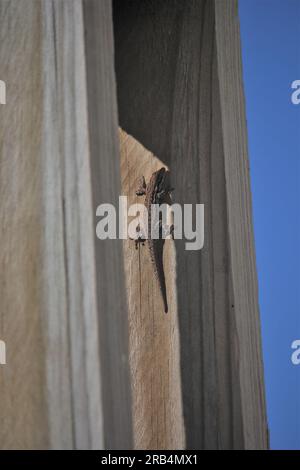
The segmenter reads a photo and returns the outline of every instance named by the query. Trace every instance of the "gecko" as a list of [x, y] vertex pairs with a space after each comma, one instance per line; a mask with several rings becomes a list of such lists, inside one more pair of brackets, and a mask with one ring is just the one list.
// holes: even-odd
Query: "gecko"
[[[140, 178], [139, 185], [136, 191], [136, 196], [145, 196], [144, 204], [147, 210], [147, 215], [148, 219], [144, 222], [148, 228], [148, 236], [147, 240], [150, 253], [151, 260], [154, 270], [155, 275], [158, 281], [164, 307], [165, 314], [168, 312], [168, 306], [166, 288], [165, 277], [163, 263], [163, 251], [165, 238], [169, 233], [174, 239], [174, 226], [172, 225], [168, 228], [162, 226], [161, 213], [155, 217], [154, 221], [150, 218], [154, 215], [151, 211], [151, 205], [156, 204], [160, 205], [165, 203], [171, 205], [172, 201], [170, 195], [173, 190], [170, 186], [169, 179], [170, 172], [163, 167], [161, 169], [153, 173], [148, 184], [147, 185], [143, 176]], [[146, 239], [139, 224], [136, 229], [138, 235], [135, 241], [136, 249], [140, 242], [144, 245]], [[157, 239], [151, 238], [151, 228], [152, 224], [159, 224], [159, 238]], [[164, 239], [162, 235], [164, 232]]]

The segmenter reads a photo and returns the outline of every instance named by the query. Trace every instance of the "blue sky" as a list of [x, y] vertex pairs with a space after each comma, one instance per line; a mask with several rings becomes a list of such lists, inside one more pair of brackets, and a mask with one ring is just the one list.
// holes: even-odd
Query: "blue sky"
[[242, 47], [244, 80], [247, 114], [252, 195], [259, 289], [268, 417], [272, 449], [300, 449], [300, 365], [296, 366], [291, 363], [291, 343], [296, 339], [300, 339], [300, 212], [299, 208], [300, 196], [300, 106], [291, 104], [291, 83], [295, 80], [300, 80], [300, 0], [239, 0], [239, 7]]

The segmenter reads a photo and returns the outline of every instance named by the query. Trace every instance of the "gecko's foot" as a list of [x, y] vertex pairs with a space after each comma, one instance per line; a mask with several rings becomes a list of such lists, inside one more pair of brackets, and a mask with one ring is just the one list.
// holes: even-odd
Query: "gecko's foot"
[[145, 246], [145, 239], [141, 238], [138, 238], [134, 240], [135, 242], [135, 248], [138, 249], [138, 245], [141, 244], [143, 245], [141, 246]]
[[170, 224], [169, 231], [172, 239], [174, 240], [174, 224], [172, 224], [171, 226]]
[[169, 235], [174, 241], [174, 225], [172, 224], [173, 225], [162, 224], [161, 220], [159, 223], [159, 227], [161, 238], [166, 239]]
[[128, 237], [135, 242], [135, 248], [138, 249], [138, 246], [141, 242], [143, 246], [145, 245], [145, 241], [146, 241], [145, 237], [143, 235], [142, 231], [140, 229], [140, 225], [138, 224], [136, 228], [136, 233], [138, 235], [134, 238]]

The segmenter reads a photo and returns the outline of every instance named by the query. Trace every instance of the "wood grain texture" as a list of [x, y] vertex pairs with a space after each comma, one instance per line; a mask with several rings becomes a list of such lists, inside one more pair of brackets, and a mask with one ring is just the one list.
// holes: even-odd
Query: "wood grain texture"
[[[7, 365], [0, 367], [1, 398], [0, 409], [1, 428], [0, 445], [1, 449], [14, 448], [97, 449], [105, 447], [131, 448], [131, 416], [128, 361], [127, 356], [127, 320], [121, 244], [108, 245], [95, 239], [96, 207], [105, 198], [107, 202], [115, 202], [120, 192], [119, 149], [113, 62], [111, 1], [89, 2], [84, 6], [81, 0], [50, 0], [21, 2], [12, 0], [0, 2], [1, 42], [0, 48], [1, 76], [7, 83], [7, 104], [1, 107], [0, 149], [1, 167], [0, 179], [1, 185], [1, 308], [0, 337], [7, 343]], [[92, 99], [88, 92], [88, 84], [97, 96], [97, 100]]]
[[[241, 66], [235, 55], [239, 42], [238, 33], [226, 35], [227, 25], [236, 24], [236, 3], [232, 1], [221, 2], [226, 23], [220, 21], [221, 13], [216, 24], [215, 2], [205, 0], [177, 1], [130, 0], [126, 1], [114, 0], [114, 17], [119, 116], [122, 128], [153, 153], [170, 168], [175, 188], [175, 203], [205, 203], [205, 236], [204, 249], [200, 252], [186, 252], [181, 241], [176, 241], [177, 291], [183, 407], [187, 448], [220, 449], [266, 447], [267, 430], [263, 394], [264, 385], [261, 365], [262, 357], [257, 305], [256, 278], [252, 255], [248, 259], [248, 247], [252, 252], [253, 237], [249, 211], [250, 189], [245, 173], [234, 168], [235, 157], [228, 150], [233, 147], [245, 149], [246, 124], [242, 119], [236, 128], [225, 126], [230, 105], [230, 115], [244, 116], [242, 88], [240, 84]], [[226, 74], [228, 62], [232, 64], [232, 73], [237, 77], [234, 81], [227, 77], [225, 82], [230, 89], [231, 102], [227, 100], [227, 92], [221, 82]], [[242, 239], [230, 234], [232, 222], [242, 225]], [[237, 205], [248, 214], [246, 219], [239, 211], [232, 220], [232, 206]], [[227, 190], [232, 181], [239, 184], [240, 195]], [[256, 385], [246, 388], [246, 376], [254, 376]], [[247, 166], [247, 151], [240, 153], [243, 167]], [[239, 277], [244, 279], [243, 286], [236, 283]], [[260, 433], [256, 433], [254, 423], [259, 427]], [[244, 359], [249, 352], [247, 365]], [[218, 44], [222, 36], [222, 47]], [[241, 302], [241, 296], [248, 301]]]
[[1, 253], [0, 338], [6, 342], [7, 364], [0, 367], [0, 449], [10, 449], [43, 448], [48, 446], [49, 440], [45, 379], [44, 354], [45, 347], [41, 314], [43, 303], [41, 275], [43, 227], [42, 198], [42, 164], [41, 157], [42, 135], [42, 75], [42, 35], [40, 19], [42, 5], [29, 1], [25, 10], [19, 1], [0, 2], [0, 50], [1, 78], [6, 82], [7, 90], [6, 104], [0, 107], [1, 124], [0, 129], [0, 175]]
[[[134, 446], [138, 449], [184, 449], [185, 441], [183, 423], [179, 356], [179, 344], [176, 281], [176, 258], [173, 240], [166, 240], [164, 248], [164, 264], [169, 311], [165, 314], [160, 291], [154, 272], [147, 243], [136, 250], [134, 240], [124, 240], [124, 253], [129, 319], [129, 356], [131, 372], [133, 412]], [[120, 130], [122, 194], [128, 196], [128, 205], [143, 203], [142, 199], [135, 195], [139, 178], [143, 175], [147, 183], [153, 173], [165, 165], [128, 134]]]
[[[124, 449], [137, 448], [251, 449], [268, 447], [267, 431], [248, 162], [246, 127], [236, 0], [114, 0], [115, 62], [120, 126], [125, 130], [118, 135], [112, 8], [111, 0], [1, 0], [0, 5], [0, 49], [1, 77], [7, 84], [6, 104], [0, 106], [0, 176], [1, 254], [0, 339], [7, 343], [7, 364], [0, 367], [0, 448]], [[134, 248], [134, 243], [111, 240], [99, 241], [95, 234], [97, 206], [103, 202], [117, 205], [121, 189], [133, 201], [137, 178], [143, 174], [147, 179], [160, 165], [170, 168], [176, 203], [205, 203], [205, 248], [199, 252], [187, 252], [182, 241], [167, 241], [164, 258], [170, 312], [165, 315], [147, 247]], [[121, 164], [119, 156], [119, 136], [121, 141]]]
[[51, 2], [47, 0], [42, 3], [43, 35], [43, 61], [44, 65], [43, 86], [43, 166], [44, 236], [43, 255], [44, 307], [47, 386], [47, 399], [49, 418], [50, 448], [98, 448], [104, 446], [104, 437], [101, 398], [100, 367], [96, 289], [95, 280], [95, 255], [92, 200], [91, 195], [91, 168], [89, 148], [85, 66], [83, 14], [81, 2]]
[[[97, 206], [102, 203], [111, 203], [117, 208], [121, 187], [118, 124], [114, 67], [114, 49], [111, 0], [85, 0], [83, 3], [84, 13], [88, 108], [89, 122], [89, 135], [91, 158], [91, 179], [93, 212], [95, 216]], [[96, 274], [100, 340], [100, 352], [102, 371], [103, 408], [105, 432], [105, 448], [128, 449], [132, 448], [131, 406], [128, 361], [128, 317], [125, 287], [122, 240], [107, 240], [103, 242], [95, 240]]]
[[230, 245], [231, 265], [237, 334], [240, 342], [239, 353], [239, 377], [241, 388], [243, 423], [246, 448], [251, 449], [267, 448], [268, 440], [265, 395], [264, 390], [263, 368], [258, 299], [258, 290], [252, 216], [252, 209], [247, 140], [247, 129], [243, 86], [238, 9], [238, 4], [237, 0], [226, 3], [220, 0], [216, 0], [216, 36], [218, 56], [218, 68], [220, 88], [226, 185], [226, 193], [228, 204], [228, 225]]

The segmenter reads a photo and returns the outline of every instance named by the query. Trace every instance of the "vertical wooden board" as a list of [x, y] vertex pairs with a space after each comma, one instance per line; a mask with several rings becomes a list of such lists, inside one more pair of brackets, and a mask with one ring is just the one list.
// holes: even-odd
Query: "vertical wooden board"
[[[117, 201], [120, 191], [119, 155], [113, 67], [113, 52], [111, 6], [110, 1], [90, 2], [83, 7], [83, 0], [50, 0], [22, 2], [11, 0], [0, 3], [0, 56], [3, 74], [1, 78], [7, 82], [7, 105], [1, 105], [0, 161], [1, 203], [1, 306], [0, 337], [7, 343], [7, 365], [0, 367], [1, 394], [0, 413], [1, 425], [0, 448], [57, 448], [68, 449], [131, 448], [130, 394], [127, 358], [127, 319], [121, 243], [99, 244], [95, 236], [97, 203]], [[98, 100], [89, 94], [88, 86], [97, 91]]]
[[42, 191], [41, 139], [42, 133], [42, 48], [41, 3], [29, 0], [24, 8], [23, 2], [13, 1], [0, 2], [0, 49], [1, 79], [6, 82], [7, 90], [6, 105], [0, 105], [1, 124], [0, 129], [0, 172], [1, 258], [0, 282], [1, 286], [0, 305], [0, 339], [6, 342], [7, 364], [0, 366], [0, 449], [46, 448], [49, 442], [45, 380], [44, 358], [45, 344], [42, 325], [41, 312], [43, 308], [41, 271], [42, 259]]
[[[243, 181], [243, 172], [233, 168], [228, 149], [243, 144], [247, 125], [242, 121], [236, 134], [227, 122], [228, 100], [223, 85], [230, 86], [230, 115], [240, 115], [241, 88], [237, 81], [241, 71], [239, 60], [232, 62], [239, 47], [239, 34], [225, 34], [228, 25], [237, 25], [233, 1], [220, 1], [217, 8], [227, 10], [216, 15], [219, 22], [222, 16], [221, 32], [216, 24], [215, 3], [210, 1], [126, 1], [114, 0], [114, 17], [116, 48], [116, 67], [120, 126], [167, 164], [171, 171], [175, 188], [175, 203], [205, 203], [205, 240], [202, 252], [186, 252], [182, 243], [176, 243], [177, 284], [183, 405], [187, 448], [246, 448], [252, 438], [264, 447], [264, 438], [255, 436], [255, 419], [259, 423], [265, 412], [265, 402], [259, 399], [263, 393], [263, 376], [258, 374], [260, 386], [256, 388], [248, 387], [249, 392], [256, 397], [249, 409], [245, 411], [245, 377], [260, 369], [261, 351], [246, 347], [253, 363], [251, 367], [244, 362], [241, 367], [240, 352], [244, 344], [239, 332], [248, 330], [245, 305], [235, 301], [237, 290], [236, 279], [244, 277], [244, 265], [239, 261], [247, 256], [246, 250], [238, 262], [238, 251], [232, 260], [232, 238], [230, 225], [232, 220], [232, 208], [239, 204], [228, 177], [229, 160], [232, 173]], [[259, 324], [253, 322], [244, 341], [256, 343], [259, 336]], [[234, 223], [242, 225], [251, 246], [251, 226], [240, 212]], [[248, 292], [244, 284], [244, 297], [252, 306], [257, 300], [257, 293], [251, 286]], [[219, 51], [222, 47], [227, 53], [222, 55], [223, 69], [220, 75]], [[246, 183], [243, 192], [243, 199], [250, 199], [250, 190]], [[228, 64], [232, 64], [231, 71], [235, 79], [229, 73], [223, 83]], [[250, 409], [257, 398], [256, 407], [252, 417]], [[248, 430], [243, 426], [246, 419], [250, 424]], [[235, 237], [235, 243], [242, 249], [241, 243]], [[256, 279], [254, 269], [251, 284]], [[232, 49], [233, 56], [226, 58]], [[254, 308], [254, 317], [259, 318]]]
[[[98, 204], [109, 203], [118, 208], [121, 187], [116, 90], [113, 59], [114, 49], [111, 0], [83, 0], [84, 19], [88, 109], [92, 199], [95, 228], [97, 222], [96, 211]], [[122, 240], [107, 240], [101, 241], [95, 238], [96, 281], [99, 323], [99, 337], [101, 364], [104, 433], [105, 447], [116, 449], [130, 449], [132, 445], [131, 408], [128, 355], [128, 317], [125, 287]]]
[[96, 295], [95, 267], [94, 226], [91, 187], [91, 167], [89, 149], [83, 17], [81, 0], [59, 2], [46, 0], [42, 3], [43, 25], [43, 63], [44, 67], [43, 84], [43, 202], [43, 241], [44, 323], [46, 348], [45, 357], [47, 380], [47, 399], [51, 448], [74, 448], [78, 449], [103, 448], [104, 444], [101, 393], [101, 368], [99, 355], [98, 310]]
[[[184, 448], [185, 442], [182, 411], [180, 369], [176, 279], [176, 266], [174, 242], [170, 240], [165, 240], [164, 253], [164, 265], [169, 311], [165, 314], [157, 279], [155, 277], [147, 243], [136, 250], [134, 240], [124, 240], [124, 248], [125, 270], [129, 315], [129, 353], [132, 387], [134, 444], [136, 449], [179, 449]], [[144, 176], [147, 183], [153, 172], [165, 165], [131, 136], [120, 130], [122, 194], [128, 196], [128, 205], [139, 203], [144, 203], [135, 194], [140, 177]]]
[[[181, 276], [178, 293], [182, 359], [182, 370], [187, 441], [189, 448], [216, 449], [219, 445], [219, 431], [217, 365], [217, 350], [215, 326], [215, 302], [217, 294], [214, 290], [214, 246], [212, 237], [214, 228], [211, 198], [213, 191], [211, 169], [212, 147], [212, 136], [218, 134], [218, 129], [212, 129], [212, 103], [213, 91], [212, 75], [214, 32], [214, 17], [213, 4], [209, 2], [194, 2], [187, 5], [182, 16], [181, 28], [178, 44], [178, 58], [174, 80], [174, 96], [172, 112], [171, 145], [171, 159], [170, 164], [176, 175], [176, 196], [182, 204], [204, 204], [204, 248], [200, 251], [186, 251], [183, 243], [179, 245], [177, 257], [178, 267]], [[225, 304], [222, 314], [226, 312]]]
[[216, 352], [216, 362], [218, 402], [218, 448], [223, 449], [240, 449], [244, 448], [243, 421], [241, 411], [241, 402], [239, 377], [237, 373], [239, 357], [238, 350], [238, 339], [235, 318], [234, 299], [232, 289], [232, 282], [230, 264], [230, 255], [228, 231], [228, 223], [226, 193], [222, 128], [220, 102], [219, 83], [216, 54], [214, 54], [212, 69], [212, 77], [213, 87], [211, 104], [212, 120], [211, 159], [210, 168], [211, 176], [210, 206], [213, 230], [211, 234], [213, 249], [213, 264], [214, 312], [214, 321]]
[[212, 81], [211, 74], [213, 55], [214, 23], [213, 3], [204, 1], [155, 1], [147, 0], [140, 2], [115, 2], [116, 71], [117, 75], [120, 125], [168, 165], [171, 171], [174, 188], [174, 201], [183, 204], [205, 203], [205, 243], [203, 251], [185, 251], [184, 241], [176, 240], [178, 312], [180, 335], [180, 352], [183, 406], [186, 434], [186, 444], [188, 448], [214, 448], [218, 447], [217, 424], [217, 394], [215, 344], [213, 306], [214, 298], [211, 235], [210, 187], [211, 129], [211, 109]]
[[234, 0], [227, 2], [215, 0], [216, 16], [216, 30], [217, 52], [224, 149], [224, 155], [226, 182], [226, 195], [228, 203], [228, 225], [230, 244], [232, 282], [235, 310], [235, 318], [239, 343], [239, 378], [241, 386], [241, 400], [245, 445], [246, 449], [264, 449], [268, 447], [268, 437], [266, 411], [260, 325], [258, 301], [258, 293], [252, 215], [251, 195], [247, 141], [247, 129], [245, 113], [245, 103], [243, 89], [242, 70], [238, 11], [238, 2]]

